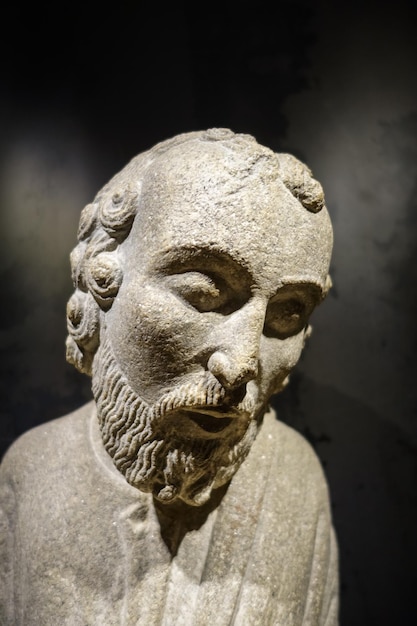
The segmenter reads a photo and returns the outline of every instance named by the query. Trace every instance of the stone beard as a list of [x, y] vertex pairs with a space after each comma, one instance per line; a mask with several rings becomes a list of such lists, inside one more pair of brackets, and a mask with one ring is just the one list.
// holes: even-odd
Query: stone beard
[[[151, 492], [161, 502], [170, 502], [178, 498], [190, 505], [199, 506], [205, 503], [210, 497], [212, 490], [225, 484], [231, 479], [247, 456], [258, 431], [265, 407], [256, 405], [255, 400], [248, 392], [240, 402], [236, 401], [242, 393], [233, 399], [216, 379], [208, 372], [199, 375], [196, 380], [181, 384], [163, 395], [157, 403], [149, 405], [131, 387], [114, 355], [109, 341], [102, 332], [102, 341], [94, 360], [92, 379], [92, 386], [104, 446], [117, 468], [131, 485], [145, 492]], [[232, 418], [219, 418], [219, 428], [229, 432], [222, 433], [211, 432], [202, 437], [190, 436], [181, 432], [181, 415], [187, 412], [187, 420], [204, 423], [204, 410], [216, 409], [234, 414]], [[210, 417], [210, 429], [216, 420]]]

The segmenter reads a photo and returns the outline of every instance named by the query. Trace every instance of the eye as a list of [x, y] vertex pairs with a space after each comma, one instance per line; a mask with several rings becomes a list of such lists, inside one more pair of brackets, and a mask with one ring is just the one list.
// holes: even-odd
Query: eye
[[216, 311], [223, 308], [228, 301], [228, 291], [224, 281], [200, 272], [191, 271], [165, 277], [171, 290], [200, 312]]
[[269, 305], [266, 315], [264, 330], [264, 334], [282, 339], [295, 335], [302, 331], [308, 322], [308, 318], [311, 312], [312, 308], [300, 299], [292, 297], [289, 298], [279, 299]]

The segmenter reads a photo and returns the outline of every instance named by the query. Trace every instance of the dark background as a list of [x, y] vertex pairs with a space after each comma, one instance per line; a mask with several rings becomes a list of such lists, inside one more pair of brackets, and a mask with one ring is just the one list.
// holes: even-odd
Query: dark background
[[288, 388], [275, 402], [281, 418], [302, 432], [315, 447], [328, 477], [341, 560], [341, 626], [414, 625], [417, 559], [416, 422], [417, 213], [416, 200], [417, 128], [416, 25], [414, 3], [295, 1], [284, 2], [162, 3], [121, 2], [101, 5], [96, 12], [87, 3], [9, 4], [2, 28], [0, 90], [1, 331], [1, 452], [26, 429], [66, 413], [91, 398], [89, 381], [65, 363], [65, 304], [71, 292], [68, 255], [74, 244], [80, 210], [109, 178], [139, 152], [177, 133], [217, 126], [249, 133], [274, 150], [291, 152], [306, 162], [324, 187], [336, 234], [332, 270], [334, 289], [313, 318], [314, 333]]

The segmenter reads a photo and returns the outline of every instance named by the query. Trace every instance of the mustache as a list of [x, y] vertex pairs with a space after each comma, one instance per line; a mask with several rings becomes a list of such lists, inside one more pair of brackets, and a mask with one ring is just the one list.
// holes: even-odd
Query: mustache
[[235, 414], [253, 414], [255, 407], [255, 403], [253, 398], [247, 393], [246, 384], [234, 390], [225, 389], [218, 380], [213, 377], [208, 371], [199, 381], [191, 381], [173, 389], [165, 393], [156, 404], [150, 407], [154, 418], [157, 419], [162, 418], [169, 413], [182, 409], [197, 409], [206, 408], [217, 409], [222, 413], [226, 414], [229, 412]]

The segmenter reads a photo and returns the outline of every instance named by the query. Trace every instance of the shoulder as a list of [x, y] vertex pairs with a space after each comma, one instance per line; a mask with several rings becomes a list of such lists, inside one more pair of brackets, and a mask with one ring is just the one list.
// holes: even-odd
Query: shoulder
[[296, 465], [300, 470], [309, 469], [316, 471], [322, 474], [322, 468], [321, 463], [315, 451], [306, 438], [293, 428], [280, 421], [274, 411], [270, 411], [265, 416], [262, 428], [266, 436], [276, 448], [277, 455], [281, 456], [281, 459], [292, 465]]
[[290, 491], [303, 491], [308, 499], [313, 498], [327, 503], [329, 495], [327, 482], [322, 464], [312, 446], [300, 433], [284, 423], [279, 421], [274, 411], [270, 411], [265, 416], [262, 432], [263, 445], [271, 450], [271, 471], [275, 474], [277, 481], [281, 482]]
[[85, 444], [85, 434], [93, 406], [92, 401], [69, 414], [50, 421], [31, 429], [19, 437], [6, 452], [0, 466], [0, 476], [5, 477], [10, 474], [17, 480], [22, 472], [28, 474], [39, 466], [50, 467], [57, 463], [65, 463], [65, 457], [71, 455], [74, 449], [80, 450]]

